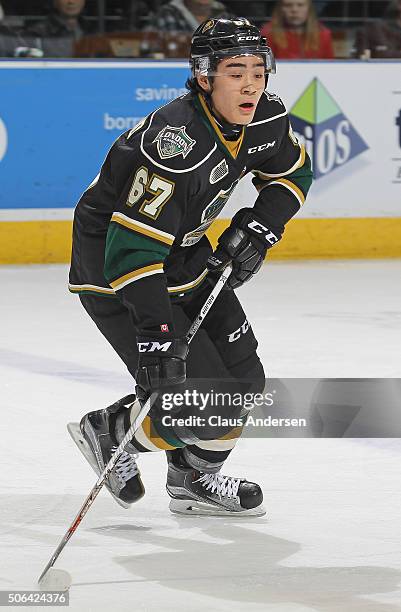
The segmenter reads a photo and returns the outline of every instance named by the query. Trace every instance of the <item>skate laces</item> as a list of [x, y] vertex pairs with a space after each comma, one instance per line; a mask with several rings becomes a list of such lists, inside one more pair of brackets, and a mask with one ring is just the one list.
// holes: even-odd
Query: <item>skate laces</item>
[[[138, 474], [139, 474], [139, 470], [136, 461], [138, 455], [124, 451], [123, 451], [115, 466], [114, 470], [121, 482], [125, 484], [129, 480]], [[118, 447], [114, 445], [111, 449], [112, 453], [116, 451]]]
[[200, 482], [205, 489], [217, 494], [220, 497], [238, 497], [238, 491], [241, 480], [242, 479], [225, 476], [218, 472], [216, 473], [205, 473], [198, 479], [193, 482]]

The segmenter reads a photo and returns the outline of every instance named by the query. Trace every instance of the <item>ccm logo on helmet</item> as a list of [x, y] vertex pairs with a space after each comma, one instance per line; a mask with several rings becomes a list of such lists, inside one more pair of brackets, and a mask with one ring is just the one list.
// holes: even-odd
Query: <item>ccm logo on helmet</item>
[[168, 351], [172, 343], [173, 342], [168, 342], [160, 343], [156, 341], [152, 342], [139, 342], [138, 345], [138, 351], [141, 352], [152, 352], [157, 350], [158, 351]]
[[270, 230], [260, 223], [254, 220], [248, 224], [248, 227], [258, 234], [264, 234], [264, 238], [272, 245], [278, 242], [278, 239], [274, 233]]
[[258, 36], [239, 36], [238, 39], [238, 41], [258, 41], [260, 37]]
[[277, 141], [272, 141], [274, 142], [270, 142], [262, 144], [262, 145], [249, 148], [248, 151], [249, 154], [257, 152], [262, 151], [269, 148], [274, 146], [276, 142]]

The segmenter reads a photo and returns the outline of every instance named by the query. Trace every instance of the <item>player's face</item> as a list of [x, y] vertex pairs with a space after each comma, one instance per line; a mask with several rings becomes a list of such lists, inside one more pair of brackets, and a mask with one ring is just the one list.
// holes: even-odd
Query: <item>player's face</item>
[[82, 11], [85, 4], [85, 0], [54, 0], [54, 4], [57, 10], [63, 15], [67, 17], [75, 17], [79, 15]]
[[283, 15], [286, 25], [293, 28], [298, 27], [304, 25], [307, 19], [309, 10], [309, 4], [308, 0], [282, 0], [281, 5]]
[[[259, 101], [265, 88], [265, 67], [262, 57], [255, 55], [230, 57], [219, 62], [213, 82], [213, 90], [211, 96], [214, 112], [220, 117], [230, 123], [246, 125], [252, 121]], [[209, 86], [208, 80], [204, 77]]]

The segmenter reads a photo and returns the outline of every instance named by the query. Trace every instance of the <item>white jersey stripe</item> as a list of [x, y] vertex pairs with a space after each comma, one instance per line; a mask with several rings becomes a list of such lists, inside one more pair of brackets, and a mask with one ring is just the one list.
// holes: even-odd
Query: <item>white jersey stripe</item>
[[247, 128], [270, 122], [277, 119], [287, 115], [287, 111], [285, 111], [282, 113], [277, 115], [270, 118], [264, 120], [251, 123], [247, 126]]

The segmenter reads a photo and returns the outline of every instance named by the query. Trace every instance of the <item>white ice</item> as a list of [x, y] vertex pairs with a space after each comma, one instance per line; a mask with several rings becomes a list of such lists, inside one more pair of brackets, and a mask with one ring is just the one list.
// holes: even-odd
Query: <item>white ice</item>
[[[176, 611], [359, 612], [401, 612], [400, 444], [398, 440], [308, 439], [269, 438], [262, 440], [243, 439], [227, 462], [225, 472], [259, 481], [264, 491], [268, 517], [241, 519], [179, 517], [169, 514], [165, 485], [166, 462], [162, 453], [145, 455], [140, 463], [147, 490], [146, 497], [128, 511], [119, 507], [103, 490], [55, 565], [71, 572], [70, 609], [76, 611]], [[87, 411], [104, 407], [132, 390], [132, 382], [121, 363], [80, 306], [78, 299], [66, 292], [66, 266], [0, 267], [1, 298], [0, 311], [1, 438], [0, 443], [0, 590], [37, 588], [36, 580], [96, 479], [66, 433], [66, 422], [77, 420]], [[401, 331], [401, 261], [338, 262], [282, 263], [266, 265], [256, 280], [239, 293], [260, 343], [259, 352], [270, 377], [401, 377], [400, 349]]]

